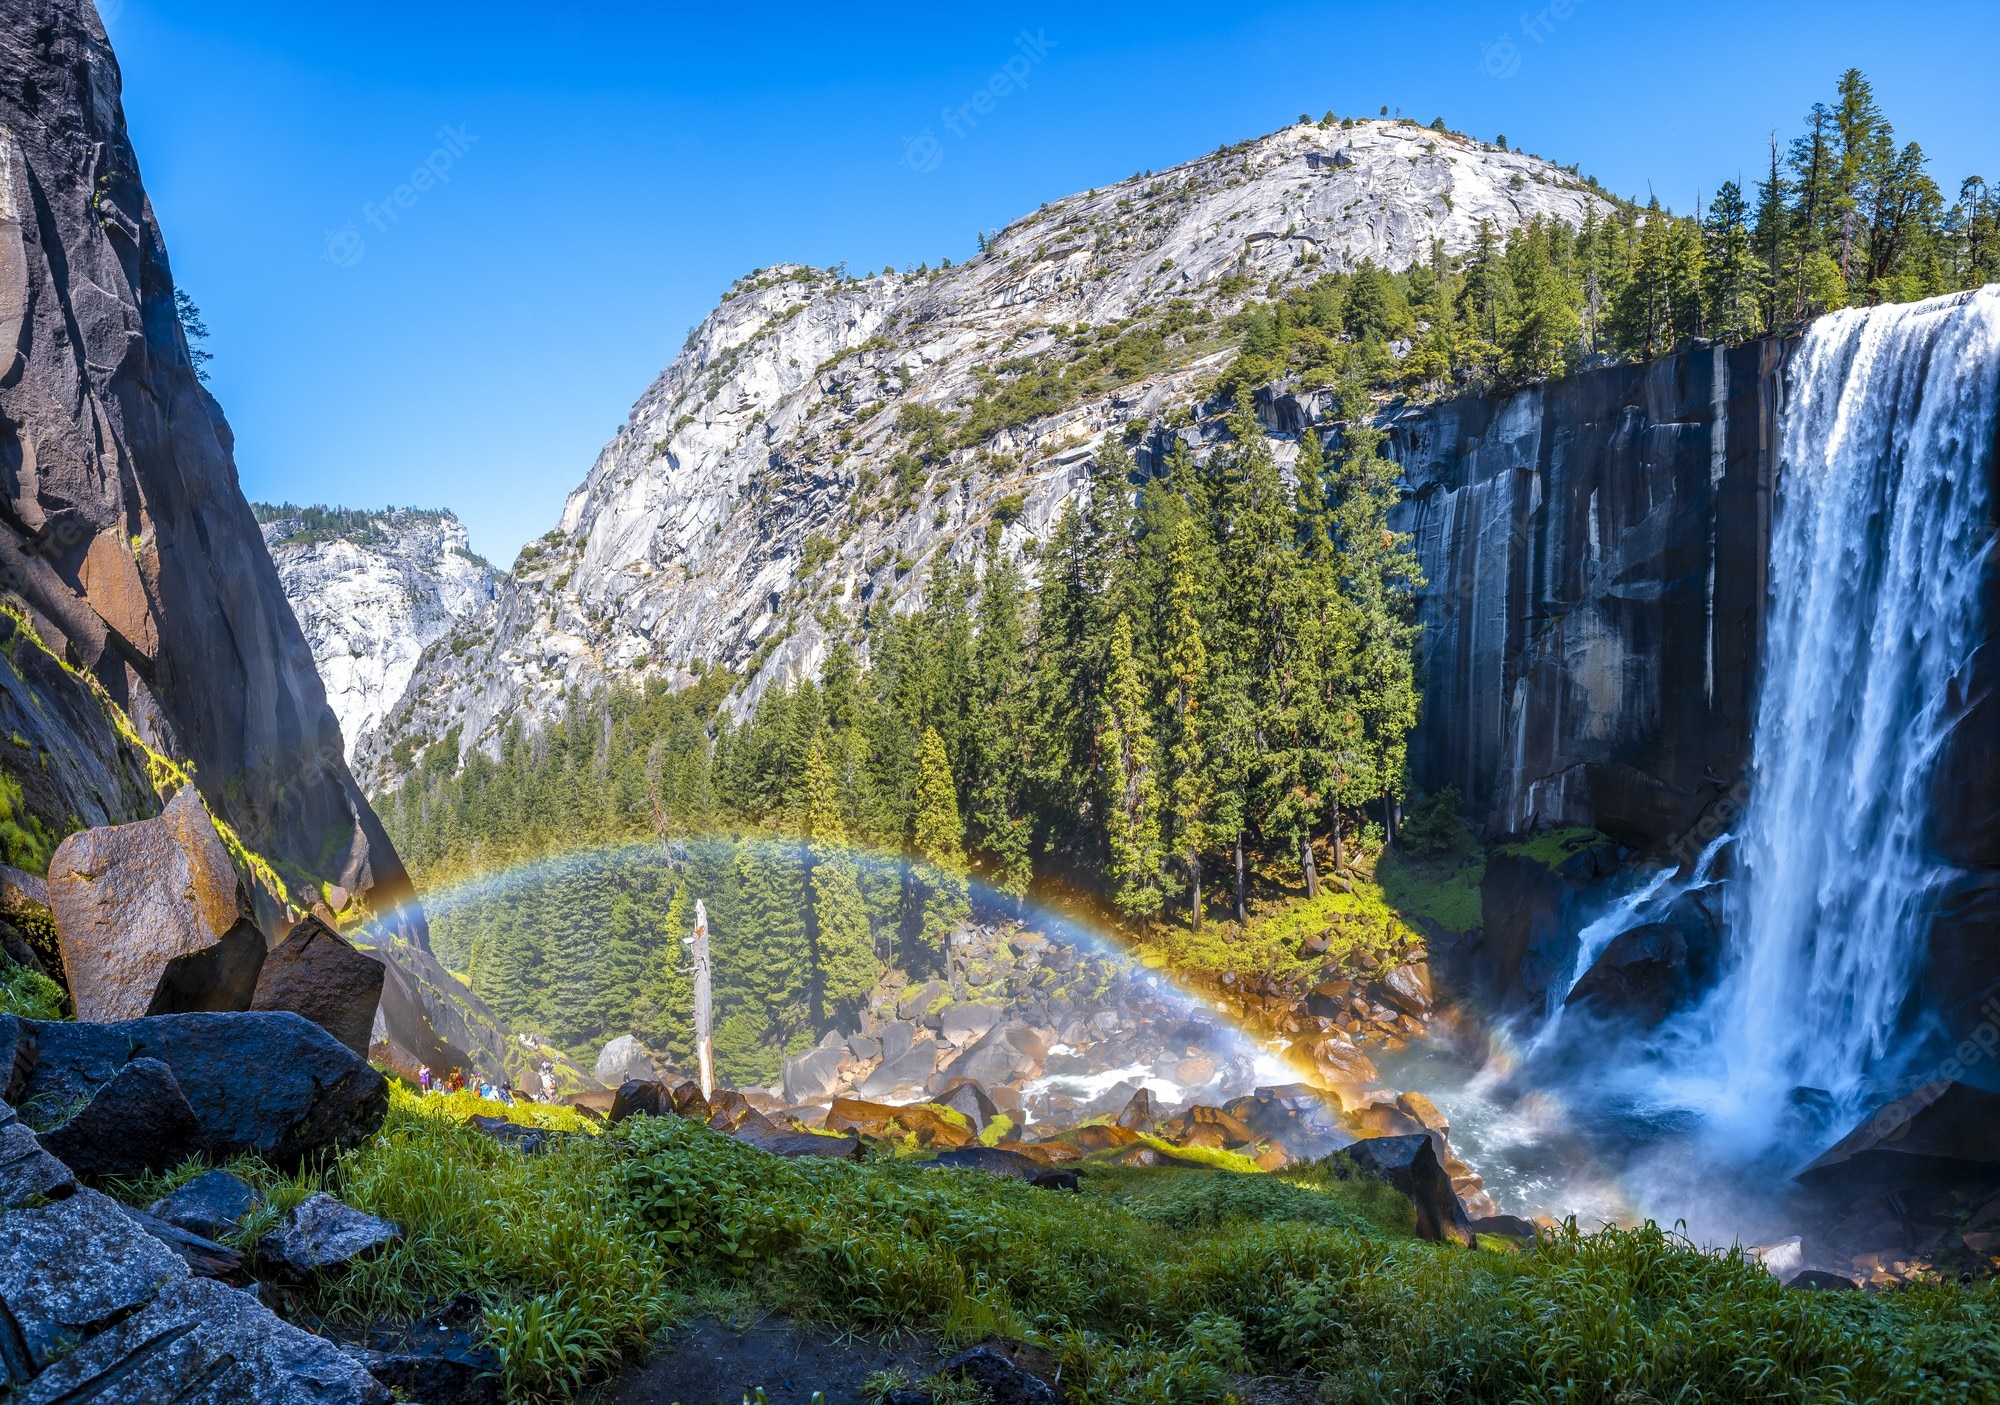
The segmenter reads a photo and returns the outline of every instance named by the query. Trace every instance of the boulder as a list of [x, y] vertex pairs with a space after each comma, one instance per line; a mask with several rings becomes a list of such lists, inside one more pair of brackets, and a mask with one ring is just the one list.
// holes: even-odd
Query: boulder
[[403, 1236], [399, 1226], [347, 1206], [323, 1192], [314, 1194], [294, 1208], [280, 1225], [257, 1241], [259, 1263], [292, 1278], [306, 1279], [384, 1250]]
[[844, 1044], [820, 1047], [786, 1060], [783, 1066], [782, 1085], [787, 1101], [794, 1104], [816, 1102], [832, 1095], [839, 1085], [841, 1065], [847, 1055]]
[[1453, 1241], [1469, 1246], [1473, 1243], [1472, 1229], [1428, 1134], [1420, 1133], [1360, 1140], [1337, 1154], [1352, 1169], [1390, 1184], [1410, 1200], [1416, 1212], [1417, 1236], [1431, 1241]]
[[1209, 1163], [1195, 1158], [1179, 1156], [1142, 1142], [1112, 1152], [1104, 1158], [1108, 1164], [1126, 1168], [1174, 1168], [1194, 1170], [1211, 1170], [1216, 1169]]
[[566, 1134], [544, 1128], [528, 1126], [512, 1122], [503, 1117], [475, 1115], [468, 1120], [468, 1125], [475, 1131], [489, 1139], [528, 1155], [539, 1154], [555, 1141]]
[[711, 1112], [705, 1124], [712, 1130], [730, 1134], [746, 1119], [760, 1116], [756, 1110], [739, 1091], [719, 1087], [706, 1101]]
[[214, 944], [167, 961], [146, 1014], [153, 1015], [206, 1011], [238, 1011], [252, 1006], [266, 960], [266, 944], [261, 930], [254, 921], [245, 916], [228, 929]]
[[1249, 1127], [1221, 1108], [1197, 1105], [1160, 1124], [1157, 1130], [1160, 1135], [1180, 1146], [1214, 1149], [1236, 1149], [1251, 1144], [1255, 1139]]
[[983, 1035], [1001, 1020], [1004, 1011], [995, 1005], [968, 1002], [949, 1005], [940, 1015], [940, 1033], [943, 1039], [955, 1047], [964, 1047]]
[[1051, 1040], [1045, 1032], [1020, 1021], [1009, 1021], [995, 1026], [974, 1042], [944, 1069], [949, 1078], [971, 1078], [990, 1086], [1042, 1077]]
[[1650, 1030], [1674, 1012], [1690, 1005], [1702, 987], [1693, 971], [1686, 936], [1677, 926], [1665, 921], [1641, 925], [1616, 936], [1574, 986], [1564, 1002], [1566, 1008], [1581, 1008], [1602, 1018], [1620, 1018]]
[[661, 1072], [652, 1055], [634, 1035], [626, 1034], [608, 1041], [602, 1048], [594, 1066], [593, 1075], [599, 1083], [614, 1089], [631, 1080], [661, 1082]]
[[206, 1150], [207, 1140], [202, 1127], [169, 1066], [155, 1058], [136, 1058], [119, 1069], [110, 1080], [93, 1090], [87, 1102], [64, 1121], [39, 1133], [43, 1148], [83, 1177], [133, 1176], [166, 1170]]
[[1851, 1201], [1865, 1196], [1923, 1190], [1984, 1191], [2000, 1184], [2000, 1095], [1954, 1081], [1935, 1081], [1883, 1105], [1797, 1175], [1797, 1180], [1813, 1189]]
[[929, 980], [906, 989], [897, 1004], [897, 1012], [900, 1018], [906, 1021], [924, 1022], [934, 1009], [950, 998], [950, 988], [938, 980]]
[[1828, 1271], [1815, 1269], [1803, 1269], [1786, 1280], [1786, 1287], [1795, 1289], [1821, 1291], [1858, 1291], [1860, 1286], [1854, 1279]]
[[388, 1405], [391, 1393], [356, 1360], [326, 1340], [285, 1323], [251, 1295], [206, 1279], [184, 1279], [167, 1284], [142, 1310], [86, 1342], [44, 1372], [16, 1396], [16, 1405], [56, 1405], [89, 1399], [94, 1405], [155, 1405], [163, 1401], [255, 1401], [262, 1405]]
[[947, 1360], [938, 1370], [939, 1375], [956, 1378], [975, 1388], [985, 1405], [1062, 1405], [1063, 1398], [1049, 1381], [1058, 1375], [1052, 1357], [1015, 1343], [990, 1340], [961, 1352]]
[[1144, 1133], [1153, 1130], [1155, 1118], [1152, 1096], [1149, 1089], [1142, 1086], [1136, 1090], [1114, 1120], [1114, 1126], [1135, 1133]]
[[12, 1210], [36, 1201], [52, 1201], [73, 1193], [76, 1187], [74, 1175], [68, 1166], [46, 1151], [30, 1128], [14, 1118], [11, 1110], [0, 1102], [0, 1210]]
[[45, 1208], [9, 1210], [0, 1239], [0, 1302], [12, 1341], [1, 1363], [18, 1382], [69, 1353], [92, 1334], [143, 1306], [166, 1286], [189, 1275], [179, 1255], [132, 1223], [116, 1200], [86, 1188]]
[[736, 1094], [727, 1090], [718, 1090], [714, 1107], [702, 1096], [698, 1083], [690, 1079], [677, 1081], [650, 1081], [628, 1080], [612, 1095], [606, 1108], [606, 1120], [615, 1123], [636, 1115], [664, 1116], [670, 1114], [708, 1123], [726, 1099], [739, 1101]]
[[1307, 1045], [1316, 1073], [1328, 1087], [1351, 1089], [1373, 1082], [1380, 1077], [1378, 1070], [1347, 1034], [1334, 1032], [1325, 1034]]
[[51, 917], [48, 885], [45, 878], [11, 866], [0, 864], [0, 914], [10, 918], [25, 917], [31, 920]]
[[918, 1027], [907, 1022], [893, 1022], [883, 1026], [880, 1032], [878, 1057], [885, 1061], [898, 1058], [907, 1052], [917, 1037]]
[[1418, 962], [1396, 966], [1375, 983], [1373, 994], [1381, 1002], [1413, 1018], [1422, 1019], [1430, 1013], [1434, 999], [1429, 968], [1426, 963]]
[[61, 1108], [88, 1101], [135, 1059], [155, 1059], [167, 1066], [198, 1123], [205, 1151], [218, 1158], [251, 1152], [288, 1170], [316, 1151], [349, 1149], [379, 1129], [387, 1109], [387, 1082], [381, 1074], [325, 1031], [297, 1014], [256, 1012], [166, 1015], [114, 1024], [51, 1022], [34, 1025], [39, 1051], [21, 1099]]
[[[57, 928], [63, 964], [78, 1018], [87, 1021], [129, 1020], [155, 1011], [164, 981], [171, 963], [209, 950], [235, 928], [242, 913], [236, 870], [194, 786], [184, 786], [159, 816], [131, 823], [81, 830], [61, 842], [49, 864], [48, 898]], [[184, 966], [170, 992], [175, 1001], [196, 1000], [203, 1009], [247, 1009], [258, 972], [243, 969], [244, 942], [237, 938], [234, 959]], [[203, 975], [222, 984], [197, 985]]]
[[939, 1169], [959, 1169], [1024, 1181], [1038, 1188], [1075, 1190], [1079, 1179], [1074, 1171], [1060, 1171], [1019, 1151], [979, 1146], [968, 1146], [942, 1152], [926, 1165]]
[[423, 1324], [401, 1332], [372, 1332], [366, 1343], [346, 1349], [378, 1382], [391, 1389], [399, 1400], [423, 1401], [425, 1405], [502, 1405], [501, 1362], [498, 1353], [461, 1328]]
[[1256, 1088], [1252, 1094], [1228, 1102], [1225, 1109], [1249, 1128], [1259, 1141], [1282, 1146], [1293, 1160], [1318, 1159], [1351, 1144], [1357, 1139], [1328, 1108], [1324, 1094], [1306, 1084]]
[[1397, 1099], [1397, 1108], [1427, 1131], [1442, 1137], [1449, 1135], [1449, 1122], [1432, 1101], [1420, 1092], [1411, 1091], [1400, 1094]]
[[0, 1102], [17, 1102], [33, 1070], [39, 1050], [38, 1025], [11, 1015], [0, 1014]]
[[1391, 1138], [1414, 1134], [1427, 1135], [1427, 1130], [1418, 1120], [1392, 1104], [1376, 1103], [1364, 1107], [1355, 1112], [1349, 1121], [1362, 1138]]
[[913, 1041], [905, 1051], [893, 1058], [886, 1056], [881, 1064], [856, 1090], [863, 1098], [878, 1098], [896, 1093], [899, 1089], [925, 1088], [936, 1070], [940, 1044], [933, 1039], [925, 1038]]
[[854, 1133], [874, 1138], [914, 1137], [920, 1146], [960, 1147], [975, 1139], [971, 1131], [943, 1116], [934, 1108], [924, 1104], [888, 1105], [848, 1098], [834, 1099], [827, 1113], [825, 1126], [829, 1131]]
[[982, 1133], [988, 1125], [1000, 1115], [999, 1108], [984, 1086], [976, 1080], [960, 1078], [949, 1081], [931, 1100], [936, 1105], [950, 1108], [965, 1117], [975, 1133]]
[[777, 1128], [759, 1114], [753, 1112], [730, 1133], [738, 1141], [771, 1154], [787, 1158], [822, 1157], [837, 1159], [854, 1159], [860, 1156], [861, 1140], [853, 1135], [829, 1135]]
[[213, 1240], [222, 1239], [234, 1231], [244, 1217], [264, 1204], [263, 1194], [247, 1182], [227, 1171], [218, 1169], [204, 1173], [148, 1207], [151, 1216], [188, 1232]]
[[1531, 1240], [1536, 1236], [1537, 1228], [1533, 1222], [1520, 1217], [1502, 1214], [1495, 1214], [1472, 1219], [1468, 1225], [1475, 1235], [1486, 1235], [1498, 1237]]
[[318, 1025], [365, 1059], [386, 975], [382, 962], [354, 947], [318, 918], [308, 916], [294, 926], [284, 941], [266, 954], [250, 1008], [261, 1011], [292, 1011]]

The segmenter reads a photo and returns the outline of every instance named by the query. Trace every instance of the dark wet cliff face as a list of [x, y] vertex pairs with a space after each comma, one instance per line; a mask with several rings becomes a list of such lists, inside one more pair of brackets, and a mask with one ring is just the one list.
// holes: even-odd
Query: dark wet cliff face
[[[344, 765], [338, 727], [236, 478], [229, 427], [194, 375], [176, 316], [172, 275], [124, 127], [117, 66], [89, 0], [10, 0], [0, 8], [0, 485], [0, 585], [21, 601], [49, 649], [101, 684], [156, 748], [193, 762], [204, 797], [255, 847], [292, 872], [375, 892], [378, 906], [408, 890], [402, 867]], [[54, 821], [130, 818], [129, 759], [108, 759], [94, 800], [54, 792]], [[98, 745], [95, 731], [54, 720], [1, 760], [17, 775], [43, 755]]]
[[1499, 398], [1469, 397], [1407, 413], [1394, 424], [1390, 445], [1412, 491], [1397, 524], [1412, 534], [1428, 585], [1423, 593], [1425, 704], [1410, 756], [1417, 785], [1426, 790], [1457, 785], [1470, 815], [1498, 833], [1519, 834], [1545, 824], [1593, 824], [1632, 847], [1673, 851], [1698, 843], [1740, 803], [1750, 741], [1784, 342], [1768, 340], [1733, 348], [1700, 348], [1644, 365], [1603, 368]]

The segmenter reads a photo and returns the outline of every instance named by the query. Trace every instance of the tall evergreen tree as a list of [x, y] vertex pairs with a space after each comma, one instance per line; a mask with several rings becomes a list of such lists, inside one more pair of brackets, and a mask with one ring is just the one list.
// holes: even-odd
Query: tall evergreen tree
[[805, 778], [806, 794], [804, 805], [812, 897], [812, 938], [818, 978], [815, 1023], [822, 1022], [829, 1011], [841, 1008], [851, 1011], [872, 989], [880, 973], [872, 931], [847, 840], [838, 783], [823, 737], [815, 737], [810, 750]]
[[963, 834], [955, 786], [942, 737], [934, 727], [924, 732], [918, 751], [913, 845], [917, 858], [913, 870], [919, 943], [922, 951], [948, 961], [952, 935], [969, 914]]
[[1113, 904], [1127, 917], [1148, 924], [1161, 909], [1160, 869], [1161, 853], [1158, 784], [1144, 678], [1134, 652], [1131, 616], [1121, 611], [1113, 624], [1106, 667], [1107, 677], [1099, 707], [1098, 746], [1102, 761], [1098, 774], [1107, 843], [1106, 878]]
[[1166, 752], [1168, 783], [1165, 809], [1169, 842], [1187, 872], [1189, 921], [1196, 932], [1202, 929], [1202, 852], [1207, 843], [1214, 776], [1205, 737], [1209, 669], [1203, 637], [1202, 602], [1204, 592], [1194, 521], [1183, 511], [1174, 522], [1167, 548], [1163, 619], [1162, 662], [1166, 685]]

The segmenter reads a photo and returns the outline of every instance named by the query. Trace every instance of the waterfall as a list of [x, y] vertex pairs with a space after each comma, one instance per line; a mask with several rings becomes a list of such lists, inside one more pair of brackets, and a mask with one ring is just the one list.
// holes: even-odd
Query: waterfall
[[1924, 302], [1834, 313], [1810, 327], [1790, 364], [1769, 561], [1769, 613], [1753, 742], [1753, 794], [1742, 826], [1741, 881], [1732, 886], [1732, 970], [1701, 1015], [1727, 1101], [1738, 1113], [1755, 1116], [1798, 1086], [1824, 1089], [1849, 1116], [1868, 1098], [1870, 1081], [1899, 1075], [1898, 1056], [1908, 1046], [1907, 1001], [1920, 974], [1929, 910], [1946, 871], [1925, 842], [1933, 773], [1953, 712], [1953, 683], [1980, 640], [1980, 589], [1990, 547], [1989, 476], [2000, 390], [2000, 286]]

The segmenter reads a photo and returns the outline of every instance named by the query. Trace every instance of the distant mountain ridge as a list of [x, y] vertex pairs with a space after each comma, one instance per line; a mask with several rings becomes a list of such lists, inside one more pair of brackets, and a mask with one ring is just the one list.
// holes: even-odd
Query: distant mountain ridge
[[930, 557], [972, 561], [991, 529], [1013, 555], [1045, 536], [1086, 475], [1092, 445], [1108, 430], [1154, 425], [1230, 362], [1236, 341], [1222, 321], [1253, 301], [1366, 262], [1391, 270], [1472, 248], [1483, 226], [1501, 235], [1539, 218], [1578, 226], [1613, 207], [1591, 183], [1543, 159], [1402, 120], [1302, 123], [1179, 166], [1050, 203], [987, 240], [967, 264], [860, 277], [787, 264], [740, 279], [643, 398], [568, 502], [559, 526], [527, 548], [487, 609], [460, 618], [414, 668], [406, 694], [350, 751], [374, 792], [393, 782], [416, 749], [459, 727], [462, 747], [491, 746], [513, 719], [547, 717], [571, 688], [647, 676], [682, 682], [704, 663], [749, 671], [748, 700], [768, 681], [815, 673], [833, 631], [875, 603], [918, 601]]
[[460, 621], [477, 616], [493, 599], [495, 574], [490, 564], [470, 550], [467, 531], [450, 510], [406, 508], [368, 510], [258, 503], [252, 505], [284, 590], [310, 646], [350, 758], [358, 742], [403, 693], [425, 648], [449, 633]]

